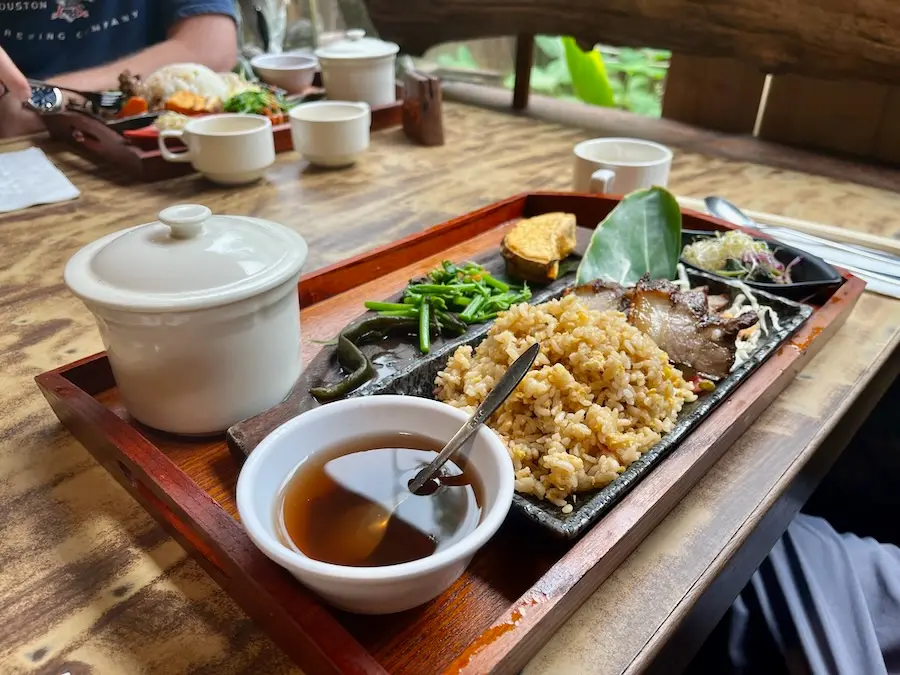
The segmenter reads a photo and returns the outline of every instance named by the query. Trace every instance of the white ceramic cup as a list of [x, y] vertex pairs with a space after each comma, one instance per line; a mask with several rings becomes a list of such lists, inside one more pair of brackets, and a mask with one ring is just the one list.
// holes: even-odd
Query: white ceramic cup
[[[189, 121], [183, 130], [162, 130], [158, 137], [159, 148], [164, 159], [170, 162], [190, 162], [195, 170], [214, 182], [229, 185], [245, 184], [258, 180], [275, 160], [274, 138], [271, 121], [266, 117], [258, 115], [236, 114], [219, 114], [194, 118]], [[179, 138], [188, 149], [180, 152], [172, 152], [166, 145], [167, 138]]]
[[370, 107], [362, 102], [330, 101], [318, 101], [297, 105], [289, 112], [293, 145], [294, 149], [312, 164], [325, 167], [340, 167], [352, 165], [369, 146], [371, 119]]
[[474, 435], [467, 458], [483, 488], [481, 519], [476, 528], [458, 541], [425, 558], [394, 565], [378, 567], [349, 567], [314, 560], [283, 543], [277, 521], [283, 487], [299, 463], [311, 454], [365, 437], [398, 432], [423, 433], [442, 443], [448, 441], [469, 418], [465, 412], [443, 403], [413, 396], [379, 395], [340, 400], [308, 411], [277, 428], [256, 447], [242, 468], [236, 488], [236, 499], [241, 521], [254, 544], [267, 556], [338, 608], [365, 614], [387, 614], [406, 610], [429, 601], [448, 588], [463, 572], [476, 552], [495, 534], [507, 515], [513, 497], [514, 469], [505, 445], [491, 429], [483, 425]]
[[584, 193], [608, 193], [624, 195], [635, 190], [657, 186], [666, 187], [673, 155], [670, 149], [660, 144], [639, 139], [623, 138], [598, 138], [581, 142], [574, 147], [573, 191]]

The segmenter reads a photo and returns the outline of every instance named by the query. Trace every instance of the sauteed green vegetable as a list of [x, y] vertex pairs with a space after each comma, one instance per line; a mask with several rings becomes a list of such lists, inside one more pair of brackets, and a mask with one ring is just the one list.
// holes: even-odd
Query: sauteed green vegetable
[[528, 286], [513, 287], [492, 275], [481, 266], [471, 262], [458, 266], [449, 261], [444, 261], [441, 266], [420, 279], [412, 280], [404, 291], [400, 302], [371, 301], [364, 303], [367, 309], [377, 312], [376, 316], [365, 319], [344, 329], [338, 337], [336, 354], [338, 362], [345, 376], [335, 384], [312, 388], [310, 392], [319, 402], [326, 402], [346, 395], [361, 386], [373, 376], [374, 370], [365, 354], [358, 348], [362, 345], [384, 339], [389, 335], [406, 334], [417, 340], [419, 349], [423, 354], [430, 351], [432, 337], [439, 335], [457, 336], [465, 333], [469, 324], [481, 323], [496, 317], [497, 313], [532, 297]]
[[425, 328], [434, 322], [440, 330], [458, 334], [465, 332], [467, 324], [480, 323], [495, 318], [498, 311], [504, 310], [517, 303], [527, 301], [532, 295], [526, 283], [520, 288], [514, 288], [493, 276], [481, 266], [470, 261], [460, 267], [449, 261], [443, 261], [441, 267], [432, 271], [422, 279], [414, 280], [405, 289], [401, 303], [365, 302], [366, 308], [379, 312], [379, 316], [416, 318], [419, 322], [419, 345], [421, 353], [428, 353], [430, 349], [430, 331]]

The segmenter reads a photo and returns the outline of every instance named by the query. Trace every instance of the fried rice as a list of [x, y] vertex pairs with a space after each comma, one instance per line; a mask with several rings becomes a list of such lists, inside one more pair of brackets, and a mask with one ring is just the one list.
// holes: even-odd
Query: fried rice
[[588, 309], [575, 295], [537, 305], [519, 304], [500, 314], [479, 346], [458, 347], [436, 379], [436, 398], [472, 413], [512, 362], [533, 343], [541, 342], [541, 351], [531, 371], [488, 423], [506, 443], [516, 471], [515, 490], [550, 501], [569, 513], [573, 506], [566, 500], [577, 493], [606, 486], [673, 428], [682, 405], [696, 399], [680, 371], [670, 364], [666, 354], [650, 338], [628, 323], [624, 314], [617, 311], [600, 312]]

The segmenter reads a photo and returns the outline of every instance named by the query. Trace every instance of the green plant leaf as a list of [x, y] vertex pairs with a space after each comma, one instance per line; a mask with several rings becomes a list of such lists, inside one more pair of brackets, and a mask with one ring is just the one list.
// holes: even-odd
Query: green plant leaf
[[465, 45], [460, 45], [457, 50], [457, 58], [463, 68], [476, 69], [480, 68], [477, 61], [472, 54], [469, 48]]
[[671, 279], [675, 277], [681, 248], [681, 212], [675, 197], [664, 188], [655, 187], [628, 194], [595, 229], [588, 248], [577, 269], [576, 284], [584, 284], [599, 280], [610, 281], [625, 285], [634, 285], [646, 272], [654, 279]]
[[538, 93], [547, 94], [553, 94], [558, 88], [560, 84], [559, 79], [545, 69], [533, 65], [530, 76], [530, 88]]
[[644, 52], [650, 60], [660, 62], [668, 62], [671, 58], [671, 51], [667, 50], [661, 50], [648, 48], [644, 48]]
[[615, 105], [614, 97], [601, 55], [596, 49], [585, 53], [570, 36], [561, 38], [565, 51], [566, 61], [571, 78], [572, 87], [576, 96], [584, 102], [594, 105], [606, 107], [611, 107]]
[[648, 60], [648, 56], [640, 50], [625, 47], [619, 51], [618, 58], [619, 62], [623, 64], [628, 64], [643, 63]]
[[547, 56], [552, 59], [563, 59], [565, 56], [565, 51], [559, 36], [554, 36], [536, 35], [535, 42], [539, 49]]
[[547, 75], [555, 78], [560, 85], [570, 85], [572, 81], [565, 59], [559, 59], [551, 62], [546, 66], [545, 71]]
[[644, 74], [653, 79], [659, 81], [663, 80], [667, 76], [668, 69], [663, 67], [657, 66], [647, 66], [644, 70]]
[[630, 95], [638, 91], [649, 92], [651, 87], [651, 81], [647, 76], [638, 74], [628, 78], [626, 85], [626, 89], [629, 94]]
[[438, 65], [450, 68], [455, 68], [459, 67], [459, 63], [457, 59], [454, 55], [446, 54], [439, 54], [436, 59]]
[[637, 90], [629, 93], [626, 97], [626, 109], [630, 111], [644, 116], [653, 117], [657, 117], [661, 115], [661, 104], [660, 97], [654, 92]]

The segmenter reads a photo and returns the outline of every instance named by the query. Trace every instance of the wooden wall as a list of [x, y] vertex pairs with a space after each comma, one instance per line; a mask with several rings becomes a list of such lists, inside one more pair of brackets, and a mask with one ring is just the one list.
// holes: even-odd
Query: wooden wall
[[790, 74], [766, 76], [764, 72], [733, 59], [674, 55], [667, 82], [663, 108], [663, 117], [710, 129], [731, 133], [754, 134], [766, 140], [900, 165], [900, 86], [847, 80], [830, 80]]

